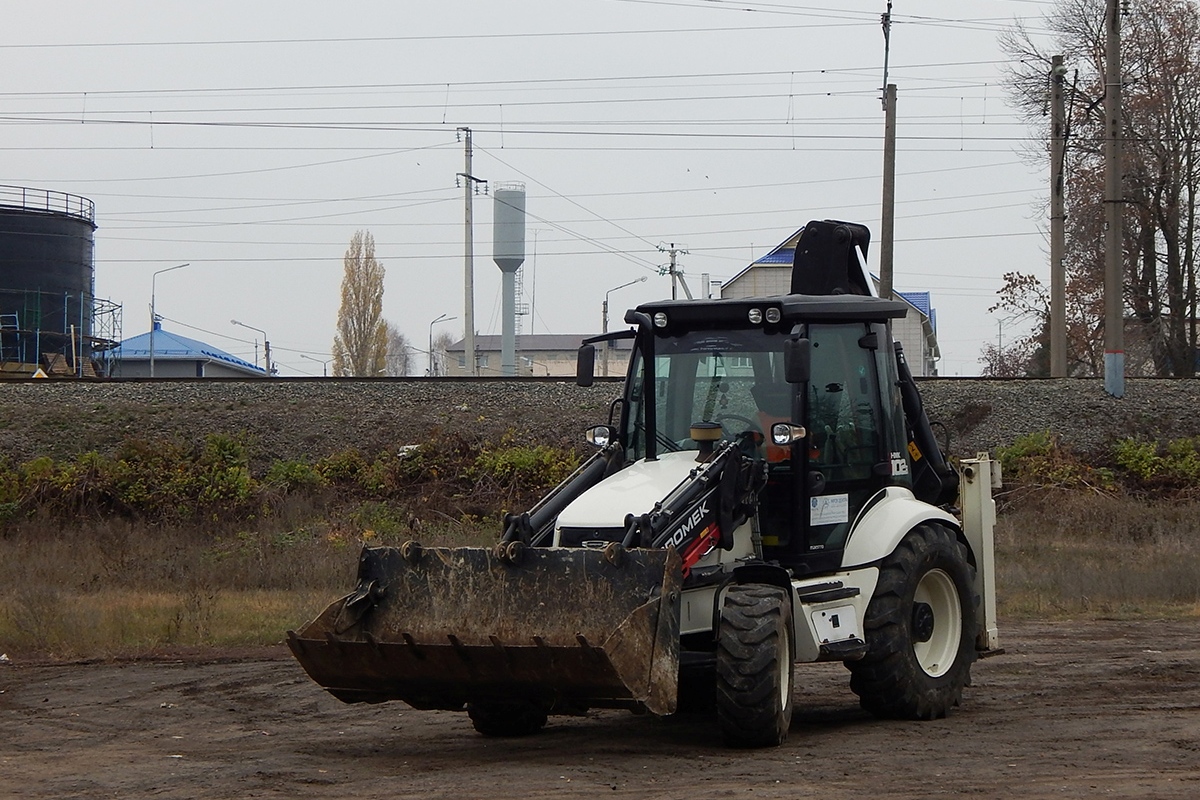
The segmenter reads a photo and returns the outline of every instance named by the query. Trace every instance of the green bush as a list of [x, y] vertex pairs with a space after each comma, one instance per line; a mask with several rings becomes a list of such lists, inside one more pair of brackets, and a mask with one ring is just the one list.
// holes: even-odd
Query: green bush
[[112, 453], [85, 452], [63, 462], [42, 456], [15, 467], [0, 458], [0, 524], [26, 518], [111, 517], [161, 522], [234, 520], [266, 515], [282, 518], [299, 506], [309, 512], [336, 517], [368, 503], [403, 510], [392, 517], [381, 511], [359, 512], [359, 527], [394, 536], [413, 519], [443, 518], [452, 523], [468, 517], [485, 519], [515, 504], [524, 506], [573, 472], [579, 460], [572, 450], [545, 445], [518, 445], [511, 435], [484, 446], [476, 439], [461, 435], [441, 435], [436, 431], [422, 443], [386, 451], [371, 458], [352, 448], [312, 462], [305, 459], [272, 461], [263, 468], [251, 469], [251, 449], [244, 437], [215, 434], [193, 444], [177, 441], [126, 440]]
[[1047, 430], [1018, 437], [1011, 446], [997, 448], [997, 457], [1001, 464], [1006, 485], [1046, 488], [1079, 489], [1110, 491], [1115, 488], [1112, 471], [1086, 464], [1062, 444], [1058, 436]]
[[352, 484], [357, 482], [359, 475], [368, 468], [368, 463], [360, 451], [353, 449], [348, 449], [331, 455], [318, 461], [315, 466], [315, 470], [327, 483], [335, 485]]
[[527, 490], [553, 487], [570, 475], [578, 465], [578, 460], [572, 452], [544, 445], [503, 445], [497, 448], [483, 451], [476, 457], [470, 475], [477, 480], [493, 481], [502, 486], [514, 490]]
[[310, 490], [319, 488], [325, 484], [325, 478], [320, 470], [306, 461], [292, 461], [287, 460], [271, 463], [263, 482], [267, 486], [280, 489], [287, 493], [303, 490]]
[[1150, 442], [1141, 442], [1128, 438], [1119, 441], [1114, 446], [1113, 451], [1115, 465], [1143, 481], [1151, 480], [1161, 475], [1162, 459], [1158, 456], [1156, 443]]
[[1141, 488], [1170, 488], [1183, 490], [1197, 488], [1200, 484], [1200, 452], [1197, 448], [1200, 443], [1197, 439], [1189, 438], [1170, 440], [1164, 444], [1154, 441], [1143, 441], [1127, 438], [1116, 443], [1113, 448], [1114, 465], [1142, 483]]

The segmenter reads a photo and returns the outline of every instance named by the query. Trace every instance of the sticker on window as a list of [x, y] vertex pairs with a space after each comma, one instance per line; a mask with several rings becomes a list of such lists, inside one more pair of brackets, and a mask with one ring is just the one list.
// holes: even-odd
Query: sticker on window
[[847, 494], [839, 494], [813, 497], [810, 502], [810, 525], [818, 525], [835, 524], [848, 522], [849, 516], [849, 500]]

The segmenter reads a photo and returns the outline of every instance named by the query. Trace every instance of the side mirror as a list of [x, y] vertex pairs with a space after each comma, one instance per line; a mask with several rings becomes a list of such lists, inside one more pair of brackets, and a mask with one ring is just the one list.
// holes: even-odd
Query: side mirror
[[595, 355], [595, 347], [591, 343], [580, 346], [577, 357], [577, 362], [576, 385], [582, 387], [588, 387], [593, 385], [594, 379]]
[[598, 425], [588, 428], [585, 432], [585, 438], [587, 442], [599, 448], [607, 447], [610, 443], [616, 440], [617, 436], [616, 430], [612, 426], [606, 425]]
[[811, 377], [811, 347], [810, 340], [806, 338], [789, 339], [784, 342], [785, 377], [787, 382], [793, 384], [807, 383]]

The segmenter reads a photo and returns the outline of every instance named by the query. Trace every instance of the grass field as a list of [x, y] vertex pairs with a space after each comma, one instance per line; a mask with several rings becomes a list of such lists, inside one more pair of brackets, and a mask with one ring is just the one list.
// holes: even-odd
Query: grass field
[[[73, 658], [132, 656], [166, 652], [178, 647], [227, 647], [276, 643], [353, 586], [357, 550], [365, 542], [397, 544], [415, 535], [399, 527], [354, 529], [322, 522], [296, 526], [294, 517], [286, 526], [279, 520], [251, 527], [229, 522], [204, 528], [183, 528], [108, 521], [65, 526], [32, 522], [11, 526], [0, 538], [0, 653]], [[1001, 618], [1140, 618], [1200, 616], [1200, 540], [1196, 527], [1200, 503], [1158, 502], [1081, 493], [1058, 492], [1029, 495], [1003, 509], [997, 524], [997, 584]], [[489, 545], [497, 537], [498, 523], [447, 524], [423, 527], [418, 538], [427, 545]]]

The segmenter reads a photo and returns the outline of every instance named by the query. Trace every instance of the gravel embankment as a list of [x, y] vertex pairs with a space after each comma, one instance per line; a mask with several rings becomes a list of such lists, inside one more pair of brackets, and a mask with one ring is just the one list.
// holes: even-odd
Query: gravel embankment
[[[44, 454], [59, 458], [89, 450], [110, 451], [126, 438], [195, 440], [209, 433], [248, 434], [256, 463], [285, 458], [315, 458], [354, 446], [368, 453], [420, 441], [437, 432], [479, 431], [497, 437], [509, 432], [519, 439], [560, 445], [578, 442], [586, 424], [607, 421], [609, 404], [620, 392], [616, 381], [579, 389], [571, 381], [548, 380], [485, 381], [416, 379], [357, 381], [287, 379], [271, 381], [115, 382], [31, 381], [0, 383], [0, 454], [19, 462]], [[950, 432], [952, 455], [968, 455], [1009, 443], [1022, 434], [1051, 429], [1078, 452], [1097, 452], [1114, 439], [1126, 436], [1173, 438], [1200, 435], [1200, 380], [1130, 379], [1124, 399], [1109, 398], [1099, 380], [1021, 380], [931, 379], [920, 383], [929, 417], [944, 424]]]

